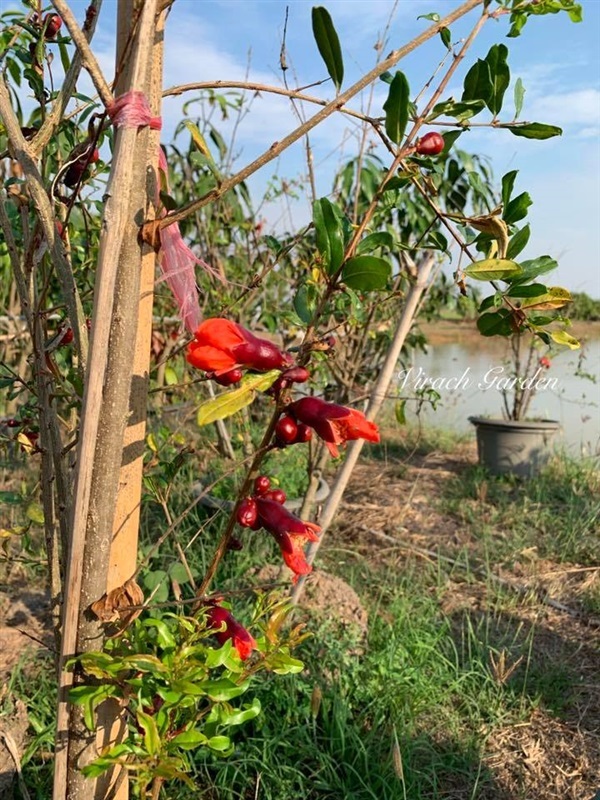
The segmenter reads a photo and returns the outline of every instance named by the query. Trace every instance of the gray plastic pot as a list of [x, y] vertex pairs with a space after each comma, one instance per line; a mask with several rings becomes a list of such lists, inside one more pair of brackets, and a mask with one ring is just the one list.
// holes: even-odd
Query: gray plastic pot
[[560, 428], [560, 423], [552, 420], [533, 421], [492, 419], [479, 417], [469, 417], [469, 421], [476, 427], [479, 463], [488, 468], [491, 473], [496, 474], [510, 473], [522, 477], [530, 477], [536, 475], [549, 460], [552, 450], [551, 446], [556, 435]]

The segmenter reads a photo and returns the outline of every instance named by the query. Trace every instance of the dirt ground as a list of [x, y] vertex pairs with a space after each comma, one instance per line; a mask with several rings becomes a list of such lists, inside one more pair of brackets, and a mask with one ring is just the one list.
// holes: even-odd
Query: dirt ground
[[[526, 722], [481, 732], [486, 738], [484, 763], [493, 774], [499, 793], [495, 800], [600, 800], [600, 620], [584, 616], [576, 602], [580, 587], [600, 578], [600, 570], [548, 562], [523, 553], [509, 570], [498, 567], [494, 579], [524, 602], [514, 602], [509, 613], [497, 616], [498, 636], [536, 626], [535, 662], [538, 669], [559, 659], [578, 670], [578, 691], [557, 717], [539, 706]], [[398, 460], [363, 463], [355, 471], [328, 547], [343, 546], [373, 564], [402, 565], [415, 560], [435, 564], [440, 555], [452, 566], [453, 554], [470, 547], [469, 533], [457, 520], [440, 512], [431, 498], [439, 497], [442, 483], [476, 461], [475, 446], [463, 445], [450, 454], [437, 453], [413, 457], [408, 465]], [[25, 651], [35, 652], [52, 645], [47, 600], [43, 592], [17, 581], [0, 593], [0, 677], [2, 685]], [[366, 631], [368, 616], [356, 592], [339, 578], [322, 570], [316, 570], [306, 590], [305, 605], [314, 612], [339, 607], [344, 622], [353, 622]], [[474, 619], [489, 612], [488, 581], [477, 579], [476, 565], [469, 580], [461, 580], [460, 569], [453, 570], [439, 601], [446, 616], [457, 620], [466, 612]], [[15, 720], [12, 733], [19, 746], [23, 743], [23, 719]], [[0, 718], [0, 728], [11, 733], [10, 721]], [[0, 764], [9, 759], [0, 740]], [[275, 575], [263, 573], [260, 580], [271, 580]]]

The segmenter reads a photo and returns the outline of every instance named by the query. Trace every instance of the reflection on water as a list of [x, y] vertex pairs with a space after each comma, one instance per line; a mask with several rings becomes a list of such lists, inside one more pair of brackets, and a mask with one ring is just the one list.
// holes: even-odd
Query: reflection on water
[[[506, 342], [469, 336], [458, 342], [430, 345], [426, 354], [416, 352], [409, 375], [399, 373], [400, 396], [413, 396], [416, 382], [418, 388], [429, 379], [443, 397], [435, 411], [429, 408], [422, 412], [426, 422], [437, 427], [451, 428], [461, 432], [473, 430], [468, 420], [469, 415], [503, 417], [501, 385], [509, 377], [508, 350]], [[559, 420], [563, 429], [563, 442], [573, 454], [600, 454], [600, 337], [584, 343], [582, 362], [580, 351], [563, 351], [553, 357], [550, 369], [540, 371], [541, 386], [533, 398], [527, 417]], [[407, 403], [407, 419], [412, 420], [415, 403]], [[578, 369], [594, 377], [596, 382], [577, 374]]]

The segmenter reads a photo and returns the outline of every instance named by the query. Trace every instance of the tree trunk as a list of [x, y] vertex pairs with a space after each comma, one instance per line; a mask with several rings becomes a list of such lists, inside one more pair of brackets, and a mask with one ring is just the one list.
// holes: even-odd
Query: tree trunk
[[[97, 756], [96, 733], [90, 733], [68, 703], [68, 693], [73, 681], [72, 672], [64, 670], [65, 661], [74, 654], [103, 648], [103, 629], [89, 612], [89, 605], [133, 573], [137, 549], [137, 510], [140, 492], [133, 485], [141, 480], [140, 449], [143, 445], [145, 412], [139, 409], [148, 369], [141, 362], [143, 346], [148, 350], [151, 295], [143, 297], [145, 330], [138, 330], [142, 268], [144, 273], [143, 292], [148, 292], [148, 273], [154, 269], [155, 253], [139, 243], [139, 229], [151, 212], [154, 200], [154, 171], [157, 165], [157, 140], [146, 127], [138, 129], [121, 126], [115, 132], [115, 146], [104, 215], [95, 288], [91, 347], [85, 386], [76, 477], [74, 509], [65, 598], [55, 766], [54, 800], [74, 800], [110, 797], [97, 781], [84, 778], [79, 769]], [[151, 76], [154, 84], [153, 99], [160, 98], [160, 70], [152, 69], [153, 59], [162, 49], [162, 27], [156, 24], [157, 1], [149, 0], [142, 4], [133, 0], [120, 0], [118, 7], [118, 95], [131, 90], [143, 91], [148, 97]], [[117, 504], [120, 510], [118, 535], [114, 539], [120, 558], [111, 558]], [[122, 783], [119, 798], [127, 797], [127, 782]], [[134, 360], [142, 374], [133, 377]], [[126, 526], [121, 526], [122, 517], [130, 515]], [[131, 414], [130, 397], [134, 398], [135, 408]], [[128, 497], [119, 501], [119, 495], [126, 490]], [[123, 448], [127, 428], [127, 440], [132, 446]], [[140, 349], [135, 360], [136, 344]]]

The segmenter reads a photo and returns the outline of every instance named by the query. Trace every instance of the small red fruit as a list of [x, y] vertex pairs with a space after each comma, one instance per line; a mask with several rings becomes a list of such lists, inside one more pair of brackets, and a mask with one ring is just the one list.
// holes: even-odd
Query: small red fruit
[[295, 441], [297, 434], [297, 424], [291, 417], [284, 415], [277, 423], [275, 429], [275, 434], [277, 442], [281, 444], [290, 444]]
[[305, 367], [296, 366], [284, 371], [281, 377], [288, 382], [293, 383], [302, 383], [306, 382], [310, 378], [310, 374]]
[[50, 13], [43, 18], [44, 38], [49, 39], [54, 39], [62, 26], [62, 19], [58, 14]]
[[70, 327], [66, 327], [62, 336], [59, 343], [60, 346], [68, 345], [73, 342], [74, 336], [73, 329]]
[[551, 366], [551, 362], [549, 358], [545, 356], [542, 356], [539, 360], [539, 365], [545, 369], [549, 369]]
[[6, 420], [5, 419], [4, 423], [7, 427], [12, 428], [20, 427], [22, 423], [21, 421], [14, 418], [11, 418]]
[[255, 500], [251, 498], [244, 498], [238, 508], [236, 515], [237, 522], [243, 527], [251, 527], [256, 523], [257, 517], [257, 506]]
[[312, 438], [313, 432], [311, 428], [307, 425], [303, 423], [299, 423], [297, 426], [297, 434], [294, 443], [302, 443], [310, 441]]
[[226, 387], [237, 383], [241, 381], [243, 374], [242, 370], [238, 368], [230, 370], [230, 371], [218, 376], [214, 376], [213, 378], [215, 382], [222, 386]]
[[270, 479], [264, 475], [260, 475], [255, 479], [254, 484], [254, 493], [259, 496], [263, 496], [270, 489], [271, 483]]
[[439, 155], [444, 150], [445, 142], [441, 134], [434, 132], [430, 132], [420, 139], [417, 144], [416, 152], [421, 155], [432, 156]]
[[272, 500], [282, 505], [286, 502], [287, 497], [285, 492], [280, 489], [276, 489], [269, 491], [264, 495], [265, 499]]

